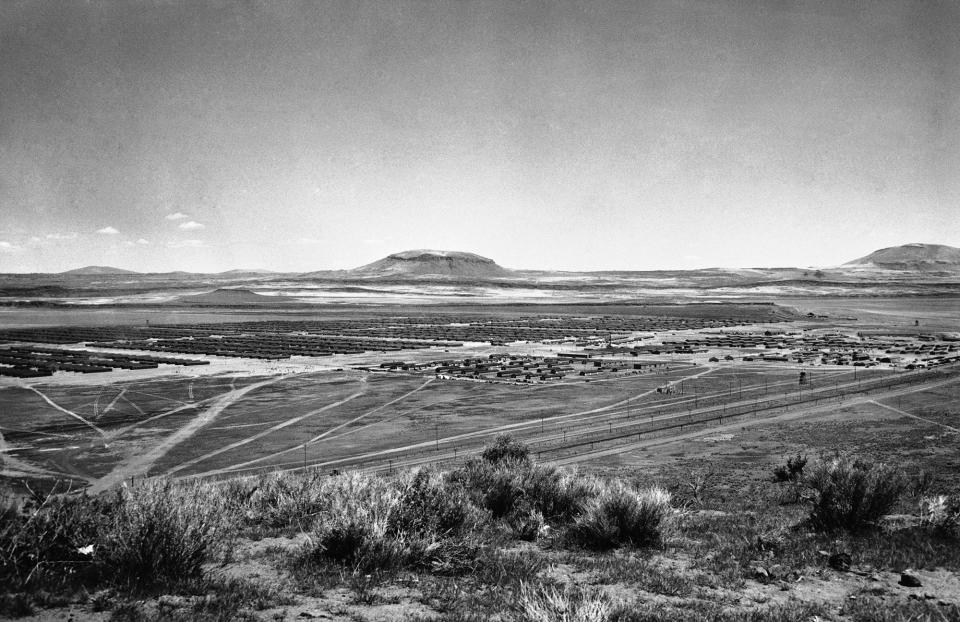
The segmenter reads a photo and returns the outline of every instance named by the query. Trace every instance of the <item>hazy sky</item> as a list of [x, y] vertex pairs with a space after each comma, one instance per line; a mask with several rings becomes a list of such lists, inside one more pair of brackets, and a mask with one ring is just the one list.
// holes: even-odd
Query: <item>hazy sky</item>
[[254, 268], [301, 270], [354, 267], [403, 249], [434, 248], [475, 252], [514, 268], [633, 269], [837, 264], [883, 247], [916, 241], [960, 245], [960, 3], [867, 1], [471, 2], [150, 2], [10, 1], [0, 2], [0, 271], [57, 271], [94, 263], [148, 271]]

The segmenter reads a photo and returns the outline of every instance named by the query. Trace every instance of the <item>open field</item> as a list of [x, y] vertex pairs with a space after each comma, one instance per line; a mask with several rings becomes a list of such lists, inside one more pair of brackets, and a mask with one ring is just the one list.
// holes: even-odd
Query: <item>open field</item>
[[[572, 611], [589, 620], [907, 621], [960, 619], [960, 524], [948, 523], [944, 531], [916, 515], [923, 500], [960, 494], [960, 463], [956, 451], [960, 413], [960, 377], [944, 373], [939, 380], [896, 387], [885, 394], [860, 395], [840, 403], [803, 405], [774, 417], [742, 419], [730, 424], [648, 440], [644, 445], [598, 456], [576, 455], [580, 472], [490, 455], [468, 463], [446, 465], [452, 470], [330, 476], [307, 472], [169, 487], [144, 482], [107, 497], [135, 507], [172, 501], [181, 513], [217, 526], [193, 537], [210, 543], [204, 564], [184, 562], [181, 576], [153, 573], [133, 587], [89, 573], [68, 575], [79, 587], [113, 585], [92, 597], [55, 591], [59, 596], [9, 594], [2, 610], [36, 620], [70, 617], [77, 619], [141, 619], [358, 620], [478, 620], [494, 610], [503, 621], [561, 620]], [[888, 468], [903, 482], [880, 524], [854, 530], [819, 529], [809, 520], [817, 472], [839, 455], [870, 461], [872, 471]], [[649, 512], [638, 516], [636, 539], [596, 542], [585, 528], [602, 506], [595, 499], [618, 499], [637, 495]], [[104, 552], [75, 562], [80, 570], [110, 563], [112, 531], [94, 540], [80, 520], [77, 535]], [[795, 482], [775, 482], [774, 472], [788, 457], [807, 455], [806, 475]], [[518, 501], [509, 499], [498, 486], [520, 486]], [[54, 568], [34, 579], [39, 586], [58, 577]], [[337, 530], [341, 523], [352, 526], [349, 538]], [[406, 521], [408, 531], [394, 532], [396, 521]], [[164, 517], [173, 509], [152, 505]], [[503, 515], [490, 510], [505, 503]]]
[[[207, 559], [201, 584], [163, 584], [169, 595], [102, 596], [49, 611], [93, 618], [99, 610], [154, 619], [173, 617], [273, 619], [469, 619], [478, 610], [505, 610], [507, 619], [533, 620], [522, 609], [554, 590], [564, 598], [602, 603], [608, 620], [855, 620], [960, 619], [960, 550], [955, 541], [915, 526], [919, 495], [960, 495], [960, 366], [955, 359], [957, 322], [945, 308], [929, 310], [917, 326], [909, 304], [871, 304], [807, 315], [767, 307], [659, 306], [618, 314], [604, 307], [508, 308], [493, 312], [401, 314], [397, 308], [309, 317], [201, 314], [166, 326], [106, 323], [6, 334], [6, 365], [116, 364], [109, 373], [84, 373], [61, 367], [40, 378], [0, 377], [0, 449], [3, 484], [13, 493], [80, 487], [104, 500], [202, 491], [202, 507], [233, 529], [225, 559]], [[371, 485], [386, 500], [423, 465], [448, 470], [437, 482], [469, 481], [478, 453], [504, 432], [526, 445], [537, 468], [587, 496], [659, 486], [671, 493], [670, 527], [655, 543], [617, 545], [607, 553], [576, 543], [577, 525], [591, 504], [570, 506], [576, 518], [518, 508], [498, 519], [480, 497], [466, 532], [431, 534], [429, 563], [327, 559], [311, 548], [339, 514], [323, 505], [342, 486], [361, 486], [341, 501], [345, 508], [380, 502], [361, 492]], [[790, 456], [807, 455], [814, 464], [828, 464], [836, 453], [893, 465], [914, 483], [891, 508], [907, 526], [863, 533], [819, 532], [809, 526], [809, 494], [798, 484], [773, 484], [770, 474]], [[829, 561], [837, 551], [851, 554], [851, 570], [835, 570]], [[910, 568], [924, 588], [899, 586], [900, 573]], [[140, 369], [138, 363], [159, 354], [172, 360]], [[270, 588], [258, 592], [244, 582], [255, 574]], [[179, 357], [206, 361], [205, 366], [178, 365]], [[450, 561], [463, 546], [468, 561]], [[209, 594], [203, 606], [189, 594]], [[214, 615], [201, 607], [225, 607]]]
[[[725, 417], [769, 417], [798, 406], [840, 400], [866, 387], [881, 392], [917, 364], [948, 363], [958, 345], [927, 334], [886, 336], [910, 305], [892, 305], [894, 313], [860, 320], [805, 317], [768, 304], [694, 304], [585, 307], [515, 307], [399, 316], [400, 307], [387, 307], [356, 315], [339, 309], [324, 316], [194, 314], [174, 324], [107, 324], [5, 331], [9, 354], [43, 362], [87, 357], [87, 365], [140, 360], [161, 350], [169, 362], [150, 369], [115, 369], [110, 373], [85, 374], [57, 371], [44, 378], [0, 379], [0, 432], [3, 436], [5, 482], [63, 479], [97, 490], [146, 476], [225, 477], [282, 469], [396, 468], [408, 464], [460, 460], [503, 431], [522, 437], [544, 459], [566, 460], [638, 439], [681, 433], [683, 426], [721, 425]], [[177, 356], [209, 363], [199, 367], [176, 366]], [[42, 339], [53, 339], [57, 347], [35, 345]], [[380, 365], [393, 360], [391, 371]]]

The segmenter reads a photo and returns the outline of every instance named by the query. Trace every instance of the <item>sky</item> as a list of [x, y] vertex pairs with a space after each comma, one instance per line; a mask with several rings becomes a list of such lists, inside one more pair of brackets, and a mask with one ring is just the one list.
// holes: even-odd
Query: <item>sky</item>
[[581, 270], [835, 265], [889, 246], [915, 242], [960, 244], [960, 2], [946, 1], [727, 1], [447, 2], [121, 1], [7, 1], [0, 3], [0, 272], [55, 272], [87, 265], [107, 265], [139, 271], [261, 269], [301, 271], [355, 267], [405, 249], [429, 248], [479, 253], [509, 268]]

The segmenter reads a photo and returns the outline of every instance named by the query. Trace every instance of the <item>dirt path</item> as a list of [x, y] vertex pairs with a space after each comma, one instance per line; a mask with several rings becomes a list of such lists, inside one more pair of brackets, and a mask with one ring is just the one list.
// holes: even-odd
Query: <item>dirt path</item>
[[[201, 474], [205, 476], [244, 468], [301, 449], [305, 446], [322, 440], [331, 434], [387, 407], [398, 402], [423, 389], [436, 379], [430, 378], [418, 387], [396, 398], [358, 416], [335, 426], [305, 442], [283, 450], [242, 463]], [[344, 400], [323, 408], [313, 414], [341, 404], [348, 400]], [[352, 399], [356, 394], [346, 399]]]
[[960, 429], [915, 415], [891, 406], [872, 400], [868, 403], [871, 403], [881, 407], [892, 411], [907, 417], [926, 422], [946, 429], [960, 434]]
[[151, 448], [146, 453], [128, 458], [115, 467], [111, 472], [94, 482], [88, 491], [92, 494], [96, 494], [132, 477], [145, 475], [153, 465], [172, 448], [190, 437], [214, 420], [227, 407], [239, 400], [249, 392], [285, 379], [287, 376], [278, 376], [220, 395], [213, 404], [163, 440]]
[[15, 451], [15, 448], [10, 446], [0, 431], [0, 470], [0, 475], [10, 477], [35, 476], [72, 477], [64, 473], [59, 473], [43, 468], [10, 455], [10, 451]]
[[941, 386], [960, 382], [960, 378], [952, 378], [918, 387], [900, 388], [891, 390], [881, 395], [850, 399], [837, 404], [811, 406], [776, 415], [749, 420], [740, 419], [729, 424], [712, 426], [708, 428], [661, 438], [647, 439], [609, 448], [586, 452], [545, 462], [556, 465], [567, 465], [592, 460], [597, 458], [629, 452], [641, 448], [664, 445], [683, 440], [687, 440], [707, 434], [714, 434], [737, 430], [746, 427], [780, 421], [788, 421], [824, 411], [835, 411], [838, 406], [848, 406], [856, 404], [872, 403], [910, 417], [921, 419], [929, 423], [935, 423], [878, 403], [874, 400], [925, 391]]
[[144, 391], [131, 390], [130, 393], [132, 394], [141, 395], [158, 399], [175, 402], [181, 404], [188, 404], [188, 402], [174, 398], [166, 396], [143, 392]]
[[55, 403], [46, 395], [34, 387], [28, 385], [23, 387], [34, 392], [52, 407], [80, 421], [91, 428], [102, 437], [105, 447], [109, 447], [107, 440], [108, 436], [104, 431], [94, 424], [76, 413], [65, 408]]
[[[743, 427], [791, 420], [823, 411], [833, 411], [839, 406], [843, 406], [866, 403], [872, 400], [918, 392], [960, 382], [960, 376], [919, 386], [896, 388], [878, 395], [865, 396], [828, 404], [814, 405], [754, 419], [738, 419], [730, 423], [668, 436], [637, 441], [613, 447], [581, 452], [575, 455], [551, 460], [545, 458], [544, 463], [563, 465], [584, 462], [605, 456], [628, 452], [640, 448], [664, 445], [705, 435], [739, 430]], [[308, 468], [319, 468], [338, 465], [347, 462], [382, 460], [393, 454], [392, 469], [405, 468], [452, 459], [458, 456], [457, 447], [425, 455], [403, 455], [408, 452], [426, 449], [435, 445], [435, 441], [430, 440], [403, 447], [387, 449], [354, 456], [348, 460], [343, 459], [313, 464]], [[440, 443], [444, 444], [500, 430], [502, 427], [488, 429], [440, 439]], [[389, 467], [382, 465], [373, 468], [383, 470]], [[514, 425], [534, 424], [539, 425], [539, 421]], [[296, 467], [285, 470], [300, 470]], [[668, 415], [662, 419], [670, 419]]]
[[[617, 402], [593, 409], [538, 419], [506, 424], [441, 438], [439, 442], [448, 446], [453, 443], [481, 438], [492, 435], [547, 424], [555, 424], [574, 418], [600, 414], [656, 393], [656, 389], [652, 389]], [[438, 443], [434, 440], [426, 440], [410, 445], [386, 449], [357, 455], [350, 458], [364, 461], [374, 459], [430, 448]], [[207, 472], [196, 474], [197, 478], [238, 471], [247, 470], [253, 465], [274, 457], [302, 448], [303, 443], [292, 448], [246, 462]], [[710, 368], [696, 374], [672, 381], [668, 384], [672, 385], [714, 372], [716, 368]], [[319, 467], [341, 463], [343, 459], [320, 463], [314, 463], [312, 467]], [[334, 431], [336, 427], [309, 441], [313, 442]], [[340, 428], [370, 413], [365, 414], [337, 427]], [[439, 454], [438, 457], [443, 458], [447, 454]], [[411, 392], [422, 389], [425, 384]], [[456, 452], [450, 452], [451, 457]], [[429, 461], [437, 458], [428, 458]], [[395, 401], [407, 396], [402, 396]]]
[[101, 417], [107, 413], [114, 408], [118, 401], [123, 397], [127, 390], [124, 386], [121, 390], [113, 399], [100, 413]]
[[303, 420], [339, 406], [365, 394], [366, 386], [364, 389], [350, 395], [343, 399], [307, 413], [284, 421], [254, 435], [227, 445], [202, 455], [180, 463], [166, 471], [165, 475], [172, 475], [188, 467], [257, 440], [279, 430], [298, 423]]

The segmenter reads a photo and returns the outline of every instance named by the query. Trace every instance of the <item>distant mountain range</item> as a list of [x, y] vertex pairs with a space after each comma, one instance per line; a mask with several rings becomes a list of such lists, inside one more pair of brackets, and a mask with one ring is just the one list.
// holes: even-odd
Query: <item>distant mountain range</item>
[[[144, 273], [107, 266], [88, 266], [65, 271], [56, 274], [67, 276], [86, 276], [109, 275], [141, 275], [147, 273]], [[220, 276], [232, 277], [241, 276], [255, 276], [275, 274], [277, 272], [261, 269], [235, 269], [217, 273]], [[183, 275], [198, 274], [180, 271], [176, 271], [162, 274], [179, 274]]]
[[259, 270], [234, 270], [213, 274], [179, 272], [141, 273], [102, 266], [91, 266], [56, 274], [0, 274], [0, 306], [95, 304], [122, 304], [242, 307], [296, 306], [322, 304], [380, 304], [398, 301], [517, 302], [547, 301], [551, 303], [707, 299], [827, 296], [960, 296], [960, 249], [942, 245], [909, 244], [879, 251], [843, 265], [818, 269], [781, 267], [768, 268], [578, 272], [506, 269], [487, 257], [460, 251], [414, 250], [395, 253], [359, 268], [298, 273], [276, 273]]
[[[770, 271], [799, 271], [795, 268], [713, 269], [673, 271], [600, 271], [587, 273], [520, 270], [509, 270], [499, 265], [492, 259], [468, 252], [419, 249], [395, 253], [377, 261], [349, 270], [325, 270], [303, 273], [279, 273], [266, 270], [233, 270], [207, 275], [183, 272], [151, 273], [150, 276], [214, 277], [240, 279], [268, 278], [274, 276], [292, 276], [303, 278], [364, 279], [448, 278], [461, 279], [502, 279], [551, 274], [574, 275], [578, 274], [607, 275], [701, 273], [712, 273], [748, 278]], [[912, 272], [960, 272], [960, 248], [935, 244], [912, 243], [883, 249], [833, 268], [823, 268], [834, 275], [867, 270], [882, 270]], [[105, 266], [89, 266], [59, 273], [60, 276], [74, 277], [137, 275], [142, 273]], [[822, 278], [822, 273], [818, 271], [817, 278]]]

